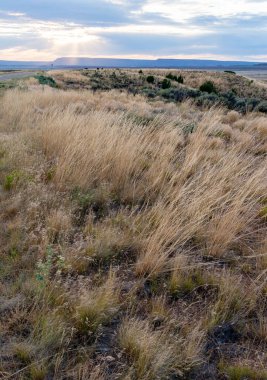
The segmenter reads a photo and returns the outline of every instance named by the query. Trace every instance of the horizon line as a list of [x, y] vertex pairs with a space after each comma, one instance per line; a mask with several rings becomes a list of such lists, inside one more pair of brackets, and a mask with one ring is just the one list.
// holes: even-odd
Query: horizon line
[[60, 59], [76, 59], [74, 60], [83, 59], [107, 59], [114, 60], [114, 59], [118, 60], [141, 61], [147, 61], [170, 60], [175, 60], [179, 61], [183, 60], [192, 61], [206, 61], [229, 62], [234, 62], [257, 63], [255, 64], [267, 63], [267, 61], [257, 61], [242, 59], [236, 60], [238, 59], [230, 59], [208, 58], [184, 58], [166, 57], [148, 58], [118, 57], [110, 56], [112, 57], [104, 56], [99, 57], [93, 56], [94, 57], [86, 56], [61, 56], [52, 60], [46, 61], [48, 60], [27, 60], [5, 59], [0, 59], [0, 62], [22, 62], [20, 63], [26, 62], [24, 63], [31, 62], [38, 62], [50, 64]]

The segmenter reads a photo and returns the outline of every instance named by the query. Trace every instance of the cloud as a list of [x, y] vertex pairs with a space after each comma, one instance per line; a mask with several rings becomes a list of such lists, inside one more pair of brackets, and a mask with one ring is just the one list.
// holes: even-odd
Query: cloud
[[140, 11], [143, 13], [154, 13], [163, 15], [168, 18], [177, 21], [185, 21], [197, 16], [233, 17], [235, 17], [241, 13], [246, 13], [252, 15], [267, 14], [267, 1], [251, 0], [252, 1], [246, 0], [227, 0], [214, 2], [213, 0], [147, 0], [142, 7]]
[[118, 4], [114, 4], [109, 1], [101, 0], [96, 1], [94, 0], [56, 0], [58, 1], [50, 0], [27, 0], [23, 1], [19, 0], [11, 0], [0, 5], [0, 10], [12, 13], [20, 13], [25, 14], [30, 18], [54, 21], [60, 21], [82, 23], [86, 25], [93, 24], [116, 24], [128, 22], [129, 18], [129, 13], [126, 7], [122, 7]]
[[0, 52], [1, 58], [25, 59], [25, 54], [32, 54], [27, 59], [52, 59], [62, 56], [106, 56], [187, 57], [191, 56], [215, 58], [236, 59], [250, 59], [261, 60], [266, 56], [267, 46], [267, 0], [224, 0], [224, 2], [215, 2], [211, 0], [112, 0], [56, 0], [9, 0], [0, 5]]

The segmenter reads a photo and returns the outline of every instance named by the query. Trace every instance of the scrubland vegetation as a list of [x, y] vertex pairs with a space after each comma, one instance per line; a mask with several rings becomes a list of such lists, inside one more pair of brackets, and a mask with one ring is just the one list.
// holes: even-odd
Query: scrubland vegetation
[[228, 72], [183, 71], [169, 70], [121, 70], [117, 69], [113, 70], [98, 69], [99, 70], [53, 71], [47, 74], [52, 75], [62, 89], [90, 89], [94, 91], [116, 89], [125, 90], [129, 93], [136, 94], [142, 94], [149, 98], [160, 98], [172, 102], [181, 102], [187, 99], [191, 99], [198, 106], [204, 108], [209, 108], [214, 105], [226, 107], [231, 110], [235, 110], [242, 113], [250, 111], [256, 111], [267, 113], [267, 88], [265, 84]]
[[[182, 102], [170, 101], [160, 95], [148, 98], [140, 88], [150, 74], [155, 78], [150, 84], [152, 91], [164, 77], [178, 86], [198, 87], [211, 79], [218, 91], [227, 90], [228, 77], [236, 81], [238, 90], [246, 96], [253, 86], [261, 101], [265, 101], [263, 89], [252, 83], [248, 89], [242, 79], [230, 73], [222, 73], [215, 82], [215, 74], [172, 73], [180, 81], [173, 80], [167, 72], [120, 72], [127, 83], [126, 90], [113, 88], [112, 71], [100, 72], [111, 88], [92, 89], [92, 80], [99, 71], [83, 72], [51, 72], [52, 81], [40, 77], [22, 82], [17, 88], [4, 90], [0, 99], [0, 205], [1, 223], [0, 250], [0, 373], [3, 379], [152, 380], [267, 379], [267, 242], [266, 238], [267, 216], [267, 118], [263, 112], [238, 112], [221, 106], [199, 105], [194, 99], [188, 98]], [[137, 85], [131, 84], [136, 75]]]

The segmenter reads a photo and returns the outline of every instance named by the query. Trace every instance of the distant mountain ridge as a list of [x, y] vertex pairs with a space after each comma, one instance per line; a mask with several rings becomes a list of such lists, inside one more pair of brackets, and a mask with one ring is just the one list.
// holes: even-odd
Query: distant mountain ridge
[[54, 67], [60, 66], [87, 67], [105, 67], [138, 68], [211, 68], [248, 67], [253, 67], [259, 64], [267, 67], [267, 63], [248, 62], [242, 61], [223, 61], [215, 60], [193, 59], [166, 59], [162, 58], [153, 60], [131, 59], [98, 58], [88, 58], [66, 57], [61, 58], [57, 59], [53, 62]]
[[0, 70], [17, 69], [40, 69], [63, 68], [86, 68], [84, 67], [93, 68], [99, 67], [110, 68], [166, 68], [211, 69], [230, 69], [228, 68], [237, 69], [267, 69], [267, 63], [261, 62], [231, 61], [208, 60], [202, 59], [166, 59], [162, 58], [153, 60], [108, 58], [90, 58], [68, 57], [63, 57], [51, 62], [39, 61], [10, 61], [0, 60]]

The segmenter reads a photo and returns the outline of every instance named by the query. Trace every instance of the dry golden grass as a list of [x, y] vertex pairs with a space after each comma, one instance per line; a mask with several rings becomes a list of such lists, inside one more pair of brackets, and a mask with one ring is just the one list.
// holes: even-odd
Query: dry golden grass
[[[168, 341], [166, 338], [170, 332], [166, 331], [153, 331], [148, 322], [136, 319], [129, 319], [122, 322], [119, 334], [119, 344], [122, 348], [132, 364], [132, 368], [130, 368], [130, 372], [133, 378], [147, 379], [147, 380], [156, 378], [167, 379], [170, 373], [180, 373], [180, 367], [183, 371], [187, 366], [189, 362], [192, 365], [199, 354], [199, 342], [194, 341], [192, 345], [185, 347], [182, 337], [176, 337], [176, 341]], [[191, 333], [190, 338], [192, 339]]]
[[[224, 342], [232, 347], [239, 362], [243, 363], [247, 354], [253, 363], [252, 374], [267, 363], [266, 353], [259, 358], [253, 355], [256, 339], [263, 353], [266, 347], [266, 265], [267, 165], [266, 118], [257, 114], [242, 115], [220, 109], [201, 111], [188, 102], [177, 105], [158, 101], [148, 102], [144, 97], [127, 95], [114, 91], [98, 94], [42, 88], [30, 83], [28, 89], [7, 91], [0, 100], [0, 212], [2, 233], [0, 239], [0, 331], [4, 349], [10, 348], [8, 356], [0, 349], [0, 371], [5, 378], [32, 379], [167, 379], [172, 376], [178, 378], [205, 379], [204, 366], [215, 365], [217, 377], [223, 371], [213, 353], [218, 351], [224, 362], [224, 375], [234, 364], [216, 335], [216, 329], [236, 329], [236, 340]], [[237, 351], [236, 344], [242, 345], [243, 351]], [[192, 124], [194, 128], [189, 131], [187, 127]]]

